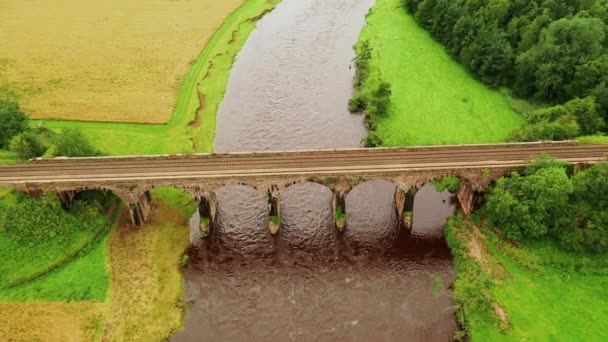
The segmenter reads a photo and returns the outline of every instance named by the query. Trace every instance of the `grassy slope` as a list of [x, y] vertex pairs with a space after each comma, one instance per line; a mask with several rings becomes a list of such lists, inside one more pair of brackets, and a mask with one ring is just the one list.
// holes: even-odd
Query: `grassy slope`
[[42, 277], [35, 280], [16, 287], [5, 289], [0, 289], [0, 301], [92, 301], [103, 302], [106, 298], [109, 282], [109, 275], [105, 266], [106, 254], [104, 248], [108, 237], [96, 244], [90, 252], [53, 271]]
[[450, 57], [442, 46], [431, 37], [429, 33], [417, 25], [413, 17], [406, 12], [400, 0], [378, 0], [367, 20], [368, 24], [362, 31], [361, 39], [369, 40], [373, 50], [370, 79], [367, 89], [373, 89], [378, 78], [388, 81], [392, 87], [391, 107], [388, 118], [380, 121], [378, 125], [378, 132], [386, 146], [468, 143], [485, 143], [502, 141], [508, 133], [519, 126], [522, 121], [521, 116], [510, 107], [506, 98], [497, 91], [491, 89], [475, 79], [459, 64]]
[[[483, 247], [481, 253], [477, 253], [484, 266], [478, 269], [489, 275], [493, 285], [484, 287], [489, 298], [505, 311], [508, 323], [502, 325], [492, 314], [478, 308], [469, 308], [466, 312], [469, 331], [472, 341], [543, 341], [547, 340], [564, 341], [578, 340], [597, 341], [608, 339], [608, 298], [605, 293], [608, 283], [608, 255], [589, 256], [566, 253], [547, 241], [515, 247], [498, 238], [494, 233], [485, 227], [480, 228], [483, 234], [472, 234], [473, 227], [460, 221], [454, 226], [448, 225], [447, 231], [448, 237], [460, 236], [458, 241], [451, 240], [450, 246], [457, 249], [464, 248], [465, 258], [456, 258], [457, 268], [465, 266], [472, 269], [471, 263], [481, 263], [470, 254], [475, 240]], [[468, 269], [459, 269], [459, 279], [463, 273], [467, 281], [456, 285], [456, 293], [462, 288], [470, 286], [481, 278], [467, 273]], [[465, 297], [465, 301], [472, 303], [471, 297]]]
[[[250, 33], [255, 28], [256, 20], [262, 13], [273, 8], [279, 0], [247, 0], [242, 6], [229, 16], [210, 40], [205, 48], [194, 64], [190, 73], [186, 78], [178, 95], [173, 116], [167, 125], [131, 124], [45, 120], [44, 126], [56, 130], [69, 127], [80, 128], [97, 148], [106, 153], [114, 155], [183, 153], [196, 152], [211, 152], [215, 131], [216, 114], [219, 104], [223, 98], [234, 59]], [[199, 105], [199, 97], [205, 99], [199, 114], [199, 127], [192, 127], [188, 124], [194, 120]]]

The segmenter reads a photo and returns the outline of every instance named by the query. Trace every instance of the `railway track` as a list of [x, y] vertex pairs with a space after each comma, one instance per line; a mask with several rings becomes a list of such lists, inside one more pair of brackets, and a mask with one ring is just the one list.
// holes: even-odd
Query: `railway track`
[[578, 145], [572, 142], [547, 142], [549, 143], [474, 145], [373, 149], [330, 150], [318, 151], [210, 154], [175, 156], [147, 156], [51, 159], [35, 160], [25, 164], [0, 166], [0, 184], [6, 185], [24, 183], [73, 181], [128, 180], [166, 178], [199, 178], [312, 174], [391, 172], [439, 168], [475, 168], [524, 165], [541, 154], [549, 154], [561, 160], [574, 163], [593, 163], [603, 160], [608, 153], [608, 145]]

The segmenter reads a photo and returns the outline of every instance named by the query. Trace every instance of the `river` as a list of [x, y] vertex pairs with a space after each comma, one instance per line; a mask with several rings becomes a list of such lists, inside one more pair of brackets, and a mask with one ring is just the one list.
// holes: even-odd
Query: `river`
[[[456, 328], [450, 286], [455, 277], [450, 253], [442, 236], [443, 221], [454, 212], [453, 196], [447, 192], [438, 192], [429, 184], [421, 188], [415, 196], [412, 231], [400, 229], [393, 206], [395, 185], [385, 181], [371, 181], [355, 186], [346, 197], [347, 227], [343, 234], [336, 232], [331, 204], [332, 192], [322, 185], [310, 183], [295, 184], [281, 191], [282, 227], [277, 237], [269, 235], [266, 199], [253, 189], [242, 186], [228, 186], [217, 191], [218, 213], [211, 235], [202, 245], [189, 251], [191, 262], [184, 272], [186, 289], [185, 300], [189, 305], [184, 330], [173, 336], [172, 341], [195, 341], [215, 339], [222, 341], [312, 340], [327, 341], [366, 341], [377, 340], [446, 341], [451, 339]], [[358, 147], [365, 133], [360, 116], [349, 114], [346, 105], [352, 92], [354, 46], [372, 0], [284, 0], [276, 9], [261, 20], [238, 56], [232, 71], [226, 95], [219, 111], [215, 145], [216, 151], [283, 150], [350, 147]]]

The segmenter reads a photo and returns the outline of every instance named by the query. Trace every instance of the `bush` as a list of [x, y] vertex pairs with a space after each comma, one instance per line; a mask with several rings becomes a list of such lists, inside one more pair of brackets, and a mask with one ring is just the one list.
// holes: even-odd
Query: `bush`
[[372, 49], [368, 40], [364, 40], [359, 42], [355, 46], [355, 51], [356, 55], [354, 60], [355, 64], [356, 71], [354, 84], [356, 89], [358, 89], [363, 86], [368, 77], [370, 69], [370, 61], [372, 54]]
[[54, 154], [55, 156], [78, 157], [98, 156], [101, 153], [95, 149], [85, 137], [80, 130], [74, 129], [66, 129], [56, 136], [55, 141], [56, 148]]
[[12, 138], [9, 145], [9, 149], [14, 152], [22, 159], [29, 159], [42, 156], [46, 150], [46, 148], [35, 134], [30, 131], [22, 133]]
[[372, 116], [387, 116], [390, 103], [390, 98], [392, 93], [390, 83], [381, 80], [379, 84], [372, 94], [370, 102], [367, 108], [367, 112]]
[[354, 95], [349, 101], [349, 111], [352, 113], [358, 113], [364, 111], [367, 107], [368, 103], [368, 99], [363, 95], [359, 93], [359, 94]]

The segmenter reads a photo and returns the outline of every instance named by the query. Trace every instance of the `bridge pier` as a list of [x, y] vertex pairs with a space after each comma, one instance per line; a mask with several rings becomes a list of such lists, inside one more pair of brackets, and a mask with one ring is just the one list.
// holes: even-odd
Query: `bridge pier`
[[198, 209], [200, 217], [200, 225], [199, 229], [201, 234], [206, 237], [211, 233], [211, 228], [215, 221], [217, 213], [217, 202], [214, 193], [205, 191], [200, 197], [196, 198], [198, 205]]
[[469, 180], [463, 179], [461, 182], [459, 190], [457, 194], [457, 198], [461, 208], [466, 215], [470, 215], [476, 208], [480, 201], [481, 197], [478, 191], [476, 191], [473, 185]]
[[271, 234], [276, 235], [279, 231], [282, 225], [281, 212], [281, 208], [280, 191], [273, 186], [268, 192], [268, 202], [269, 218], [268, 227]]
[[339, 231], [343, 231], [346, 227], [347, 223], [346, 212], [345, 200], [346, 196], [346, 191], [340, 190], [333, 190], [332, 208], [335, 220], [335, 226]]
[[142, 226], [148, 221], [151, 210], [151, 203], [152, 199], [149, 191], [145, 191], [145, 192], [141, 194], [135, 202], [128, 203], [131, 220], [134, 226]]

